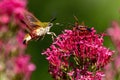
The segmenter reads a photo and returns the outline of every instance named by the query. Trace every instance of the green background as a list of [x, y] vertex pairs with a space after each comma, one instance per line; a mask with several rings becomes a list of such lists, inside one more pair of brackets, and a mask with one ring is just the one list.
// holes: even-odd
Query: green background
[[[52, 31], [56, 33], [57, 35], [61, 33], [67, 26], [74, 24], [75, 20], [73, 16], [74, 15], [78, 16], [79, 22], [83, 22], [84, 20], [85, 25], [89, 26], [90, 27], [94, 27], [97, 31], [98, 33], [105, 32], [106, 32], [106, 28], [108, 28], [113, 20], [117, 20], [120, 21], [120, 12], [119, 14], [120, 6], [120, 0], [28, 0], [28, 10], [33, 13], [36, 17], [42, 21], [51, 21], [49, 20], [53, 17], [55, 17], [58, 19], [53, 23], [58, 23], [62, 24], [62, 26], [58, 25], [59, 26], [53, 26], [51, 30]], [[53, 80], [49, 74], [48, 71], [48, 63], [45, 56], [40, 54], [45, 50], [45, 49], [49, 47], [52, 42], [51, 36], [47, 34], [43, 40], [33, 41], [30, 42], [27, 49], [27, 53], [31, 55], [32, 61], [33, 62], [36, 64], [36, 71], [34, 71], [31, 78], [33, 78], [30, 80]], [[113, 46], [110, 40], [109, 41], [109, 37], [105, 37], [105, 42], [104, 44], [111, 49], [113, 49]]]

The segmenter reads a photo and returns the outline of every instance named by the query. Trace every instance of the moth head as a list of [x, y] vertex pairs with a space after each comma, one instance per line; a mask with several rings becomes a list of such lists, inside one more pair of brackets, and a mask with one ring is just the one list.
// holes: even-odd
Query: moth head
[[48, 23], [48, 27], [52, 27], [53, 25], [53, 23]]
[[53, 17], [48, 24], [48, 27], [52, 27], [53, 25], [53, 23], [52, 22], [56, 20], [56, 17]]

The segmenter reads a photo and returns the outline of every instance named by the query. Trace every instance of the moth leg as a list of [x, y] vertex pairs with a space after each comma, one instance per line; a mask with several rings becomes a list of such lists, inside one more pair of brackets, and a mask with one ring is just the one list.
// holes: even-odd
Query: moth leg
[[53, 32], [48, 32], [46, 33], [52, 35], [52, 40], [54, 40], [54, 37], [57, 37], [55, 33]]
[[34, 39], [36, 40], [34, 41], [38, 41], [40, 38], [41, 37], [38, 37]]
[[45, 35], [41, 36], [40, 36], [35, 39], [35, 41], [42, 40], [44, 39]]
[[43, 40], [45, 36], [44, 34], [41, 38], [41, 40]]

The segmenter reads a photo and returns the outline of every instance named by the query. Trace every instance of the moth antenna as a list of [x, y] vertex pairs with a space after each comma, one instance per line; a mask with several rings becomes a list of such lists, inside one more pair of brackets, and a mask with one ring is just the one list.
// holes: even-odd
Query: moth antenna
[[73, 16], [76, 21], [75, 24], [75, 26], [78, 26], [79, 25], [79, 21], [77, 17], [74, 15]]
[[56, 20], [56, 17], [54, 17], [50, 20], [50, 24], [51, 23]]
[[77, 23], [78, 22], [79, 24], [79, 21], [77, 17], [78, 16], [73, 15], [73, 16]]

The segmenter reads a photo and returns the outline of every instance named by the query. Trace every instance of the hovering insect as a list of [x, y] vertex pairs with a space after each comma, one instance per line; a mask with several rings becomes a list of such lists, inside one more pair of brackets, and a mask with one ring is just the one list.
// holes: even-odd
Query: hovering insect
[[33, 39], [36, 40], [40, 38], [45, 36], [45, 34], [49, 34], [52, 35], [52, 39], [55, 38], [53, 37], [57, 35], [53, 32], [50, 32], [50, 29], [53, 25], [52, 21], [56, 20], [54, 19], [56, 18], [53, 19], [49, 22], [42, 22], [36, 18], [33, 14], [27, 11], [24, 12], [24, 17], [22, 21], [22, 23], [24, 23], [28, 29], [28, 31], [29, 33], [25, 35], [23, 42], [23, 44], [27, 44], [29, 41]]
[[75, 16], [74, 17], [76, 21], [73, 29], [74, 31], [76, 29], [82, 31], [80, 32], [85, 32], [86, 33], [91, 32], [91, 28], [88, 28], [88, 27], [84, 25], [84, 21], [80, 26], [78, 18]]

